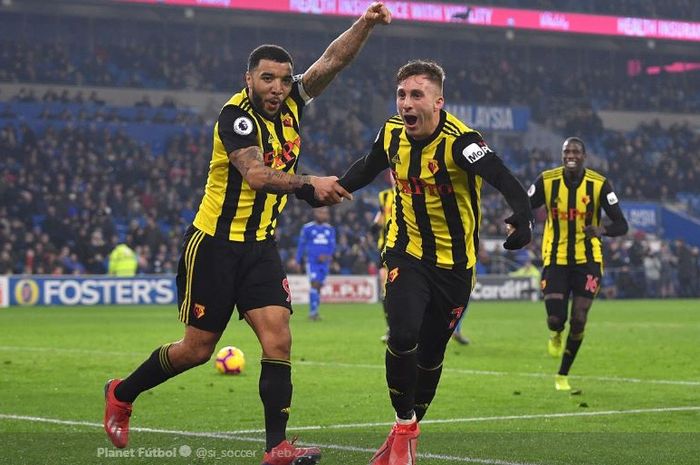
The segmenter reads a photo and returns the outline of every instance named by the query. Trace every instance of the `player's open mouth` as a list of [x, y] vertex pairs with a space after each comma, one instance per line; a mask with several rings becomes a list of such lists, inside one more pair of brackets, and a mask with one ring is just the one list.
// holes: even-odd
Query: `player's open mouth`
[[565, 166], [571, 168], [575, 168], [577, 166], [577, 162], [575, 161], [566, 161], [565, 164]]
[[417, 122], [418, 119], [417, 116], [413, 115], [404, 115], [403, 119], [407, 126], [414, 126]]

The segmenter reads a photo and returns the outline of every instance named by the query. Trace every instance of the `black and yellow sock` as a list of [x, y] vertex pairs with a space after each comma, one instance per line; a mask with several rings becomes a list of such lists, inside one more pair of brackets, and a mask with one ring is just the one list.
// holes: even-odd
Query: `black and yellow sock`
[[415, 405], [415, 391], [417, 375], [417, 346], [405, 352], [398, 351], [387, 345], [386, 358], [385, 357], [386, 369], [386, 379], [392, 404], [397, 414], [398, 418], [405, 419], [412, 419]]
[[154, 351], [149, 358], [145, 361], [131, 374], [120, 383], [115, 389], [114, 394], [117, 400], [125, 402], [133, 402], [139, 394], [160, 384], [178, 374], [171, 364], [168, 355], [168, 350], [172, 343], [162, 346]]
[[584, 333], [573, 334], [569, 333], [567, 337], [565, 349], [562, 359], [561, 365], [558, 374], [563, 375], [568, 375], [570, 368], [574, 361], [578, 351], [583, 341]]
[[259, 392], [264, 408], [266, 436], [266, 448], [268, 452], [286, 438], [286, 427], [289, 416], [292, 396], [291, 369], [291, 362], [287, 360], [264, 358], [261, 361], [261, 371], [259, 383]]
[[417, 367], [417, 378], [415, 396], [415, 411], [418, 422], [422, 419], [426, 413], [429, 406], [435, 396], [437, 387], [440, 379], [443, 365], [441, 364], [434, 368], [425, 368], [419, 365]]

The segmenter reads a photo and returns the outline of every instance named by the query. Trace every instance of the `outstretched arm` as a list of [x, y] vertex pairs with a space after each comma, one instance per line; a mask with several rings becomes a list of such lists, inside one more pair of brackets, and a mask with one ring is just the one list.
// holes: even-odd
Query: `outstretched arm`
[[338, 203], [343, 197], [352, 198], [337, 182], [337, 177], [319, 177], [304, 175], [297, 175], [274, 169], [264, 164], [262, 152], [258, 140], [258, 126], [253, 117], [242, 109], [234, 105], [226, 105], [221, 111], [216, 126], [216, 130], [230, 161], [253, 190], [278, 194], [296, 192], [304, 190], [324, 204], [331, 204]]
[[366, 41], [375, 25], [380, 24], [389, 24], [391, 20], [391, 14], [384, 4], [380, 2], [373, 2], [364, 13], [354, 24], [331, 43], [320, 58], [303, 74], [302, 85], [306, 93], [311, 97], [315, 97], [321, 94], [339, 72], [349, 64], [357, 55]]
[[340, 202], [342, 198], [352, 199], [351, 195], [341, 186], [337, 182], [338, 177], [332, 176], [322, 177], [292, 174], [270, 168], [264, 164], [261, 150], [257, 145], [235, 150], [229, 154], [229, 160], [240, 173], [253, 190], [276, 194], [283, 193], [291, 193], [309, 186], [313, 187], [315, 198], [325, 204], [334, 204]]
[[523, 187], [501, 160], [486, 144], [477, 131], [461, 135], [453, 145], [453, 156], [456, 164], [469, 172], [480, 176], [500, 192], [513, 211], [512, 215], [505, 219], [511, 231], [503, 247], [510, 250], [522, 248], [530, 242], [532, 237], [532, 213], [528, 196]]

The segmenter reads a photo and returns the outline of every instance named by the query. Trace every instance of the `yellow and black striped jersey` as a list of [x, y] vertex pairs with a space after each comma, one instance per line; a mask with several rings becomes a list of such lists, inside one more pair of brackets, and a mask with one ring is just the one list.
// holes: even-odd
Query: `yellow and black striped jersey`
[[382, 228], [378, 236], [377, 245], [379, 251], [383, 251], [385, 246], [387, 233], [391, 220], [392, 210], [394, 202], [395, 192], [394, 188], [389, 188], [379, 192], [378, 196], [379, 200], [379, 210], [382, 215], [383, 221]]
[[481, 218], [480, 193], [484, 179], [504, 195], [510, 207], [522, 218], [531, 219], [529, 202], [525, 190], [500, 159], [486, 144], [479, 133], [471, 129], [454, 116], [440, 109], [438, 124], [433, 133], [425, 139], [415, 140], [407, 134], [402, 118], [397, 115], [387, 120], [380, 130], [369, 154], [355, 161], [339, 181], [342, 186], [352, 192], [366, 185], [384, 169], [389, 168], [396, 184], [394, 203], [387, 233], [385, 252], [397, 252], [413, 256], [429, 264], [448, 269], [465, 269], [475, 266], [479, 242], [479, 227]]
[[588, 263], [603, 263], [601, 240], [597, 237], [587, 237], [583, 229], [588, 225], [601, 226], [601, 207], [611, 217], [622, 217], [617, 198], [610, 184], [604, 176], [590, 169], [585, 169], [579, 183], [573, 186], [565, 176], [563, 166], [542, 173], [528, 191], [532, 208], [546, 205], [547, 215], [542, 242], [543, 265], [568, 265]]
[[230, 163], [228, 155], [235, 150], [256, 145], [262, 152], [265, 166], [295, 174], [301, 143], [299, 124], [304, 106], [310, 99], [301, 85], [301, 75], [294, 76], [291, 93], [284, 102], [280, 111], [274, 119], [270, 119], [254, 109], [246, 88], [236, 94], [224, 105], [214, 128], [212, 157], [204, 196], [194, 220], [194, 226], [210, 235], [238, 242], [249, 242], [262, 241], [273, 237], [277, 220], [287, 201], [287, 194], [272, 194], [252, 190], [239, 171]]

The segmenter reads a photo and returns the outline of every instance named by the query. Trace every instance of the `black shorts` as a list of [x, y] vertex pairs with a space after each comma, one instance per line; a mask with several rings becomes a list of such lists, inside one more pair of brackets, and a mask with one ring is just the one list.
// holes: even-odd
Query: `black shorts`
[[574, 295], [593, 299], [598, 293], [600, 289], [602, 270], [601, 263], [591, 262], [589, 263], [570, 265], [548, 265], [543, 268], [541, 285], [544, 295], [562, 293], [567, 300], [570, 293]]
[[291, 310], [291, 297], [286, 274], [283, 268], [276, 244], [273, 240], [250, 243], [233, 242], [208, 235], [191, 226], [185, 235], [184, 245], [179, 264], [177, 278], [179, 318], [183, 323], [205, 330], [215, 332], [222, 332], [230, 319], [235, 306], [241, 319], [246, 311], [272, 305], [285, 307]]
[[[473, 285], [473, 269], [459, 269], [455, 270], [440, 268], [403, 253], [397, 252], [387, 252], [384, 258], [387, 269], [386, 296], [387, 311], [389, 315], [390, 334], [394, 332], [394, 327], [398, 327], [403, 331], [413, 332], [417, 330], [420, 334], [420, 341], [433, 338], [447, 342], [460, 318], [466, 310]], [[410, 324], [405, 320], [414, 320]]]

